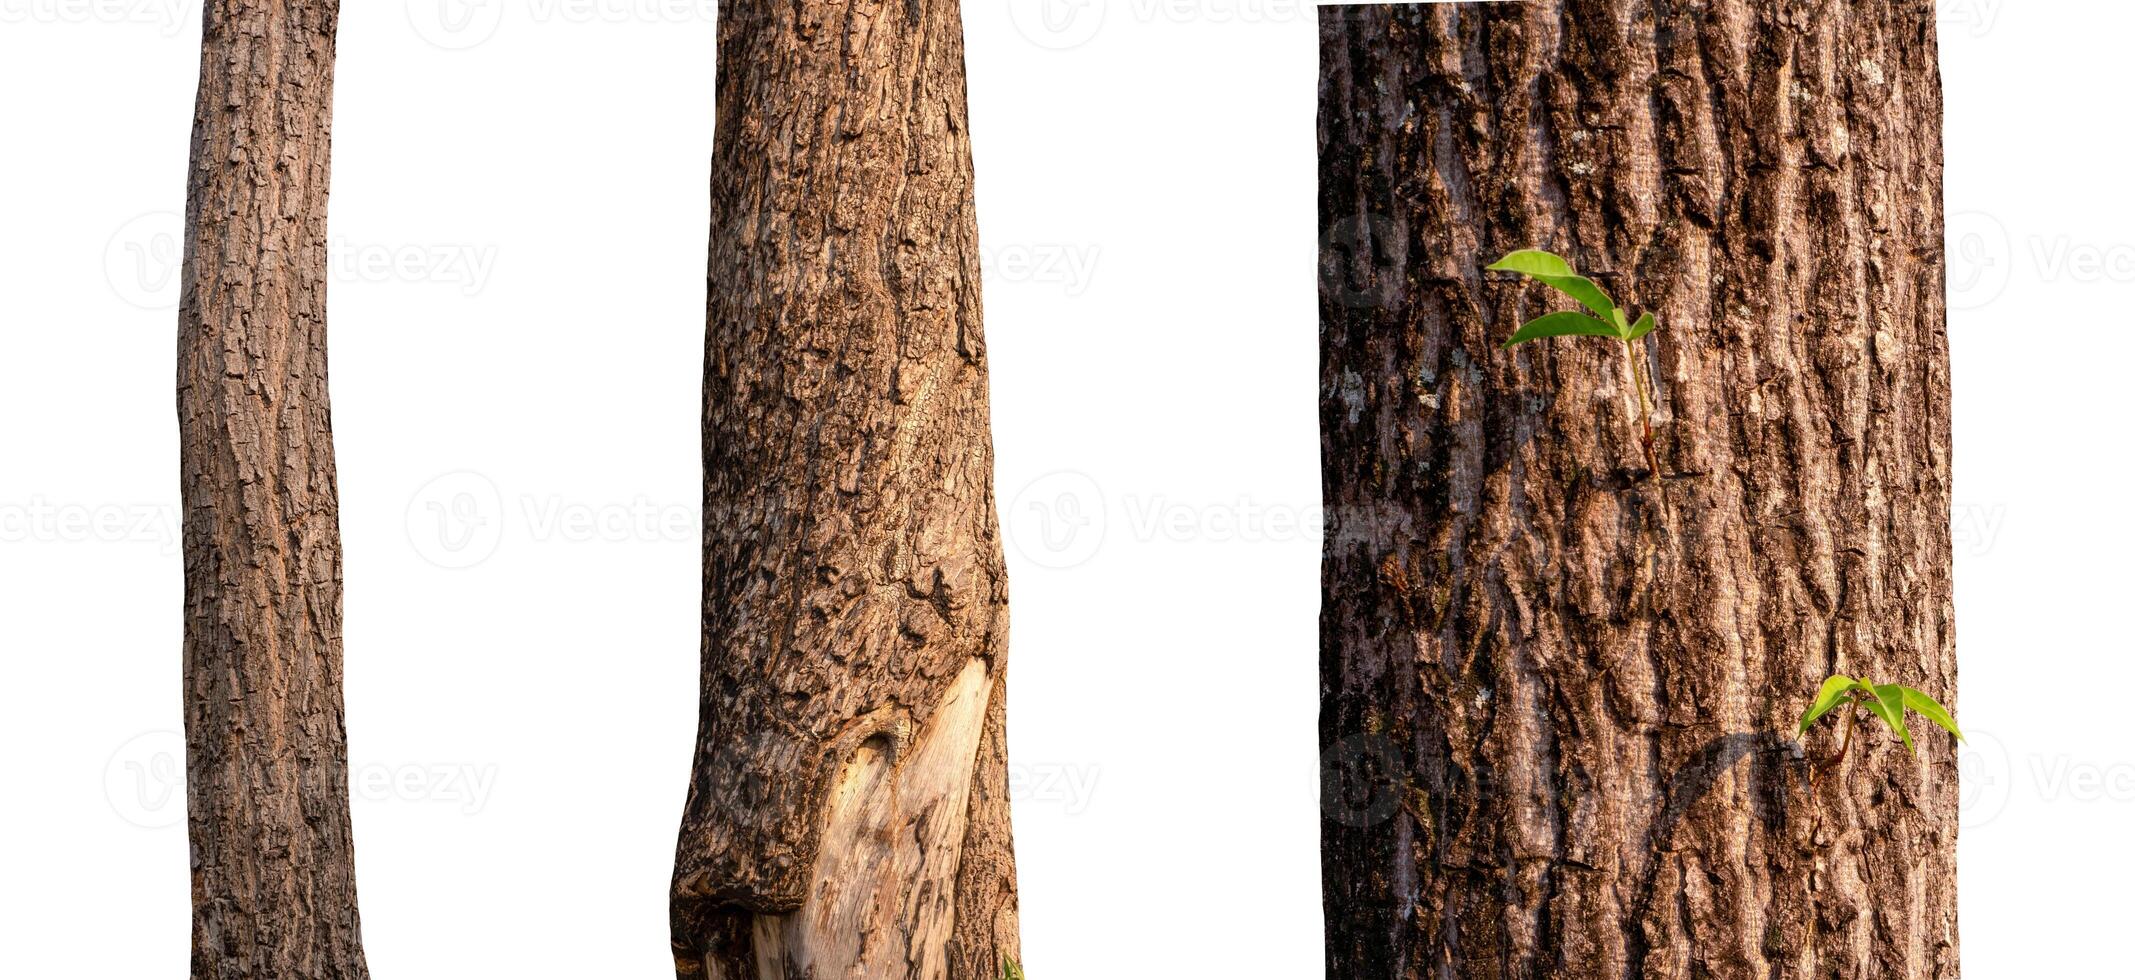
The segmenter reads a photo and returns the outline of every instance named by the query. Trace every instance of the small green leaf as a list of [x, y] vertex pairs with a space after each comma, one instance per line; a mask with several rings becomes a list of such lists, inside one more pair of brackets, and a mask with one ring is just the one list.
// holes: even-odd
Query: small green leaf
[[1578, 335], [1618, 338], [1619, 334], [1615, 328], [1595, 318], [1577, 312], [1565, 311], [1543, 316], [1527, 323], [1501, 346], [1508, 348], [1527, 341], [1550, 337]]
[[1511, 252], [1497, 262], [1486, 268], [1491, 271], [1505, 271], [1533, 277], [1564, 277], [1576, 275], [1568, 262], [1555, 254], [1543, 250], [1529, 249]]
[[1924, 716], [1962, 741], [1965, 737], [1952, 716], [1939, 702], [1922, 692], [1909, 687], [1900, 687], [1899, 689], [1905, 707]]
[[1630, 329], [1627, 339], [1633, 341], [1641, 339], [1656, 328], [1657, 322], [1653, 314], [1649, 312], [1642, 315], [1635, 325]]
[[1624, 337], [1622, 315], [1606, 292], [1590, 280], [1575, 273], [1564, 259], [1546, 251], [1534, 250], [1520, 250], [1509, 254], [1498, 262], [1485, 268], [1490, 271], [1511, 272], [1526, 276], [1558, 290], [1585, 306], [1600, 320], [1618, 326], [1609, 336]]
[[1810, 709], [1804, 715], [1800, 722], [1798, 735], [1806, 733], [1814, 722], [1838, 706], [1847, 694], [1859, 686], [1859, 682], [1852, 678], [1844, 675], [1837, 675], [1825, 681]]
[[1006, 958], [1003, 964], [1002, 980], [1026, 980], [1018, 962], [1011, 958]]
[[1917, 754], [1917, 750], [1907, 728], [1904, 717], [1905, 706], [1901, 688], [1897, 685], [1875, 685], [1871, 687], [1877, 699], [1866, 704], [1870, 711], [1885, 722], [1900, 737], [1910, 753]]

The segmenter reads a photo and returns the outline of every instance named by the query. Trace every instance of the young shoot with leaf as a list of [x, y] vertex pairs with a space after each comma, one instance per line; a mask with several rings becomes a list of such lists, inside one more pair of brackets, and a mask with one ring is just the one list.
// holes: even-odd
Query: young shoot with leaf
[[[1917, 755], [1917, 749], [1906, 723], [1906, 711], [1922, 715], [1963, 742], [1964, 736], [1950, 712], [1931, 696], [1913, 688], [1892, 684], [1875, 684], [1868, 679], [1837, 675], [1825, 681], [1812, 704], [1799, 723], [1797, 737], [1804, 736], [1815, 722], [1843, 705], [1844, 713], [1840, 749], [1824, 766], [1811, 765], [1809, 780], [1809, 799], [1815, 799], [1823, 771], [1841, 766], [1850, 749], [1857, 717], [1863, 710], [1883, 722], [1899, 737], [1910, 753]], [[1822, 821], [1820, 813], [1811, 830], [1812, 842], [1821, 836]]]
[[1650, 311], [1632, 321], [1595, 282], [1574, 272], [1566, 260], [1547, 251], [1521, 249], [1486, 267], [1488, 271], [1516, 273], [1547, 285], [1584, 306], [1592, 315], [1575, 311], [1559, 311], [1529, 321], [1502, 346], [1507, 350], [1521, 343], [1552, 337], [1591, 336], [1613, 339], [1622, 343], [1636, 395], [1641, 441], [1651, 475], [1660, 475], [1651, 420], [1652, 400], [1639, 344], [1658, 324]]
[[1876, 685], [1865, 679], [1838, 675], [1827, 680], [1799, 725], [1798, 735], [1804, 735], [1815, 722], [1843, 704], [1848, 706], [1840, 755], [1841, 759], [1850, 743], [1853, 724], [1858, 711], [1863, 709], [1886, 724], [1901, 740], [1909, 752], [1918, 753], [1905, 720], [1905, 713], [1909, 710], [1925, 717], [1963, 741], [1964, 737], [1951, 714], [1935, 699], [1916, 689], [1893, 684]]

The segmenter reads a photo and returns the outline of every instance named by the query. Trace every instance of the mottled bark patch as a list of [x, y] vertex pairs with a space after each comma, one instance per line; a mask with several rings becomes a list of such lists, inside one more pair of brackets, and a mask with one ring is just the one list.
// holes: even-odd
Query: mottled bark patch
[[[1322, 626], [1323, 744], [1330, 746], [1324, 848], [1329, 977], [1956, 978], [1956, 774], [1952, 746], [1924, 743], [1920, 759], [1878, 744], [1811, 802], [1791, 725], [1825, 676], [1848, 670], [1955, 696], [1949, 521], [1949, 374], [1943, 300], [1940, 104], [1932, 3], [1539, 1], [1516, 3], [1326, 7], [1321, 13], [1322, 431], [1327, 531]], [[1657, 393], [1658, 478], [1647, 478], [1620, 349], [1559, 341], [1496, 349], [1552, 296], [1482, 266], [1523, 246], [1553, 250], [1662, 323], [1646, 356]], [[1833, 839], [1807, 839], [1819, 811]]]
[[[820, 974], [863, 962], [866, 976], [997, 980], [1003, 957], [1018, 955], [1005, 759], [1006, 581], [992, 494], [992, 466], [960, 15], [955, 3], [777, 3], [743, 0], [721, 6], [705, 378], [705, 582], [702, 722], [675, 872], [673, 937], [679, 974], [739, 977]], [[864, 869], [852, 863], [878, 847], [853, 828], [887, 820], [932, 843]], [[897, 796], [933, 796], [920, 815], [895, 806], [850, 807], [856, 775]], [[929, 745], [953, 745], [964, 769], [944, 781]], [[874, 957], [893, 946], [904, 950], [894, 967]]]
[[185, 664], [189, 820], [193, 890], [192, 976], [197, 980], [363, 980], [367, 977], [357, 912], [342, 696], [342, 566], [327, 380], [326, 276], [331, 104], [338, 4], [332, 0], [211, 0], [206, 6], [190, 170], [178, 346], [178, 406], [185, 551]]

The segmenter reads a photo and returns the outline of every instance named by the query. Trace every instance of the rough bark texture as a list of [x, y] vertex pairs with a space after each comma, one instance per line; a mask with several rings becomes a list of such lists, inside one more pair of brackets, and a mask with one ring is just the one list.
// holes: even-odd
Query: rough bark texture
[[338, 4], [332, 0], [212, 0], [207, 4], [189, 183], [178, 377], [186, 579], [185, 665], [189, 819], [194, 907], [192, 974], [195, 979], [360, 980], [367, 977], [357, 916], [342, 700], [341, 554], [328, 403], [325, 323], [330, 112]]
[[[1806, 800], [1806, 761], [1791, 728], [1823, 677], [1845, 670], [1955, 698], [1949, 540], [1949, 382], [1943, 296], [1939, 77], [1931, 0], [1550, 2], [1322, 8], [1323, 484], [1332, 522], [1324, 562], [1322, 731], [1330, 751], [1323, 841], [1330, 978], [1949, 978], [1958, 976], [1955, 891], [1957, 772], [1950, 738], [1923, 737], [1919, 759], [1880, 736]], [[1644, 349], [1658, 388], [1659, 475], [1647, 473], [1621, 344], [1575, 337], [1497, 350], [1524, 319], [1565, 305], [1539, 287], [1480, 271], [1502, 253], [1527, 246], [1555, 250], [1663, 325]], [[1806, 739], [1812, 758], [1835, 750], [1828, 725]]]
[[949, 0], [891, 4], [738, 0], [721, 5], [705, 383], [705, 592], [701, 726], [674, 877], [672, 928], [678, 975], [723, 978], [999, 978], [1003, 959], [1018, 956], [1005, 760], [1006, 586], [995, 512], [960, 15]]

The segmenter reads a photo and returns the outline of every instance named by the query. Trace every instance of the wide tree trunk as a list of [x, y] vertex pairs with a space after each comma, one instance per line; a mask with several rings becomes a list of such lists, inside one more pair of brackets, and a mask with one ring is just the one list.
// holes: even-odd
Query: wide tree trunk
[[[1322, 737], [1329, 748], [1323, 843], [1330, 978], [1952, 978], [1958, 975], [1955, 888], [1957, 772], [1951, 739], [1922, 737], [1919, 758], [1880, 736], [1806, 799], [1806, 758], [1791, 729], [1823, 677], [1860, 672], [1953, 700], [1948, 362], [1943, 293], [1939, 79], [1932, 0], [1850, 2], [1543, 0], [1539, 2], [1322, 8], [1323, 488], [1331, 519], [1324, 560]], [[1552, 294], [1482, 267], [1523, 246], [1553, 249], [1662, 324], [1643, 353], [1657, 387], [1658, 474], [1647, 472], [1622, 344], [1574, 337], [1498, 350], [1523, 319], [1558, 306]], [[1836, 741], [1822, 728], [1806, 739], [1807, 758], [1828, 758]]]
[[357, 913], [342, 698], [342, 566], [327, 390], [326, 297], [329, 136], [338, 3], [333, 0], [211, 0], [205, 5], [201, 68], [191, 158], [178, 357], [186, 596], [184, 664], [194, 919], [191, 968], [194, 979], [358, 980], [367, 977]]
[[1018, 948], [1005, 757], [1006, 587], [996, 519], [960, 17], [954, 0], [890, 4], [735, 0], [721, 4], [704, 400], [705, 522], [701, 725], [671, 895], [677, 975], [732, 980], [826, 978], [995, 980]]

